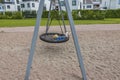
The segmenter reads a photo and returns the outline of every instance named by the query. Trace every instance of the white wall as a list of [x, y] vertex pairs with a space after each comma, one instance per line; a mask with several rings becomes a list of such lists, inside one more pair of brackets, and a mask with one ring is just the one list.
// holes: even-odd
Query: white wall
[[[93, 8], [93, 4], [86, 4], [84, 5], [86, 10], [94, 9]], [[91, 6], [91, 8], [86, 7], [88, 6]]]
[[[82, 6], [81, 7], [83, 10], [83, 0], [76, 0], [76, 6], [72, 6], [72, 0], [68, 0], [69, 2], [70, 7], [71, 11], [73, 10], [80, 9], [80, 2]], [[49, 0], [45, 0], [45, 5], [46, 3], [47, 10], [49, 10], [50, 2]], [[62, 10], [65, 10], [65, 8], [66, 7], [62, 6]], [[65, 0], [61, 0], [59, 1], [63, 1]]]
[[[37, 11], [39, 6], [39, 2], [28, 1], [26, 2], [22, 2], [19, 4], [24, 4], [25, 6], [26, 7], [20, 9], [23, 11], [30, 10], [36, 10]], [[32, 3], [36, 4], [35, 5], [35, 7], [32, 7]], [[30, 7], [27, 7], [28, 2], [30, 5]]]
[[[22, 11], [29, 10], [36, 10], [37, 11], [39, 7], [39, 2], [41, 1], [37, 2], [32, 1], [28, 1], [26, 2], [22, 2], [19, 4], [25, 4], [25, 8], [21, 8]], [[44, 4], [46, 5], [46, 9], [49, 10], [50, 5], [50, 1], [49, 0], [45, 0], [45, 3]], [[27, 3], [30, 3], [30, 8], [27, 7]], [[35, 5], [35, 7], [32, 7], [32, 3], [36, 4]]]
[[117, 3], [116, 8], [119, 8], [120, 10], [120, 3], [119, 5], [120, 1], [119, 3], [120, 0], [117, 0], [116, 3], [116, 5]]
[[0, 12], [2, 12], [3, 11], [2, 4], [0, 4]]
[[76, 5], [74, 7], [72, 4], [72, 0], [69, 0], [69, 5], [72, 12], [72, 10], [76, 10], [80, 9], [80, 4], [81, 6], [82, 10], [83, 8], [83, 0], [76, 0]]
[[[5, 11], [16, 11], [15, 6], [14, 4], [4, 4]], [[6, 7], [9, 6], [10, 6], [10, 9]]]
[[[76, 6], [72, 6], [72, 0], [69, 0], [70, 3], [71, 1], [70, 5], [72, 10], [80, 9], [80, 5], [84, 5], [83, 4], [83, 0], [76, 0]], [[80, 4], [80, 3], [81, 3], [82, 4]], [[83, 7], [82, 8], [83, 10]]]
[[50, 1], [49, 0], [45, 0], [45, 3], [44, 3], [46, 6], [47, 12], [49, 9], [50, 5]]
[[[109, 9], [116, 9], [117, 7], [116, 8], [117, 4], [116, 2], [118, 1], [114, 0], [102, 0], [101, 8], [102, 7], [107, 7]], [[111, 2], [110, 3], [110, 1], [111, 1]]]

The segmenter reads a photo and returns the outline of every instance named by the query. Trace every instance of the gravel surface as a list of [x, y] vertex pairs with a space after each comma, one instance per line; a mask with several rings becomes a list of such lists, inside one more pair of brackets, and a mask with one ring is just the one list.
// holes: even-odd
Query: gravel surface
[[[86, 71], [88, 80], [120, 80], [120, 55], [119, 57], [120, 51], [120, 24], [113, 24], [101, 25], [97, 24], [99, 25], [77, 25], [76, 28], [83, 58], [84, 64]], [[54, 44], [46, 43], [40, 40], [39, 41], [39, 36], [36, 45], [36, 49], [32, 66], [31, 71], [30, 80], [82, 80], [81, 72], [80, 71], [78, 62], [74, 45], [71, 34], [70, 36], [70, 40], [68, 42], [59, 44]], [[29, 54], [31, 41], [33, 33], [33, 27], [18, 27], [16, 28], [0, 28], [0, 80], [24, 80], [26, 66]], [[39, 35], [43, 33], [46, 29], [44, 27], [40, 27]], [[54, 27], [49, 30], [58, 32], [60, 28], [58, 27]], [[70, 31], [69, 27], [67, 27], [69, 32], [71, 32]]]

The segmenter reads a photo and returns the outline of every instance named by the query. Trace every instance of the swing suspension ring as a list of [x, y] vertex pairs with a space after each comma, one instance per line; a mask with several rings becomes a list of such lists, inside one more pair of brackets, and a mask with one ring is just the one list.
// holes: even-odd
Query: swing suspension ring
[[[43, 41], [50, 43], [61, 43], [65, 42], [69, 40], [69, 36], [67, 31], [66, 28], [63, 15], [62, 13], [61, 4], [60, 6], [60, 1], [58, 0], [59, 8], [57, 8], [57, 12], [60, 8], [60, 14], [56, 15], [58, 19], [57, 20], [60, 26], [61, 30], [62, 33], [56, 33], [52, 32], [54, 33], [49, 33], [48, 31], [50, 27], [51, 23], [53, 19], [53, 16], [52, 18], [50, 17], [51, 13], [52, 3], [52, 1], [51, 1], [49, 10], [48, 19], [46, 26], [46, 33], [40, 35], [39, 38]], [[60, 21], [60, 17], [59, 19], [60, 15], [62, 17], [62, 21], [64, 28], [65, 33], [63, 32]], [[56, 9], [52, 11], [56, 11], [54, 12], [57, 13], [56, 10]]]

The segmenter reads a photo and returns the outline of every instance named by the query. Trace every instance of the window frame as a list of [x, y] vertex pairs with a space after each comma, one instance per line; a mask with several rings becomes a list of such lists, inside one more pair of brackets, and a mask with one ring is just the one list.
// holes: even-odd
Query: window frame
[[87, 5], [86, 8], [91, 9], [93, 7], [91, 5]]
[[25, 4], [21, 4], [21, 8], [25, 8]]
[[27, 3], [27, 8], [30, 8], [30, 3]]
[[65, 6], [65, 2], [64, 1], [60, 1], [60, 5], [63, 6]]
[[10, 9], [10, 5], [7, 5], [7, 9]]
[[32, 3], [32, 7], [35, 7], [35, 3]]
[[76, 6], [77, 5], [77, 1], [76, 0], [72, 0], [72, 6]]

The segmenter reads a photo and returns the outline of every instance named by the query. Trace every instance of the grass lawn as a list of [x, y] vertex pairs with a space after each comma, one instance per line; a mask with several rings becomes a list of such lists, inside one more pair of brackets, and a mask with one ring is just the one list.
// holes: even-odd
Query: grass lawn
[[[8, 19], [0, 19], [0, 27], [17, 27], [30, 26], [34, 26], [36, 21], [36, 19], [22, 19], [18, 20]], [[120, 18], [106, 18], [108, 19], [100, 20], [74, 20], [74, 22], [76, 25], [85, 24], [120, 24]], [[46, 20], [45, 18], [41, 20], [41, 26], [45, 26], [46, 24], [47, 18]], [[52, 25], [58, 25], [58, 21], [56, 20], [55, 19], [52, 23]], [[65, 22], [68, 26], [69, 23], [68, 20], [65, 20]]]

